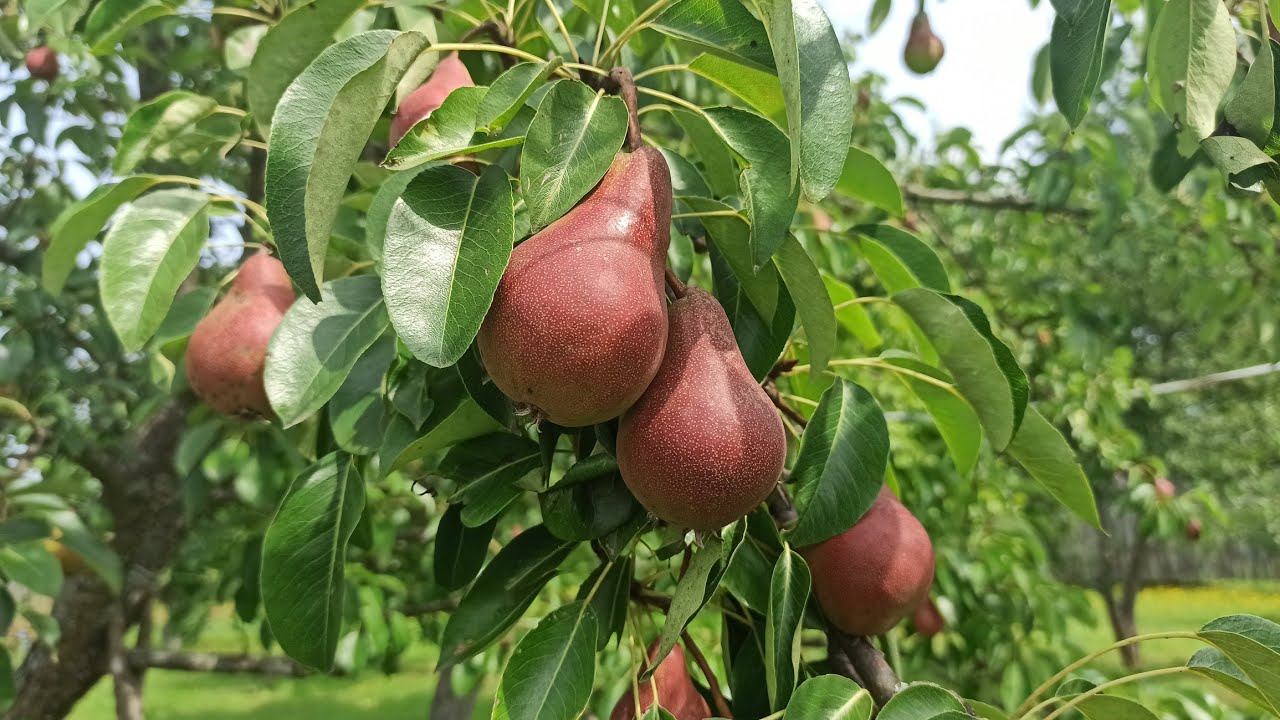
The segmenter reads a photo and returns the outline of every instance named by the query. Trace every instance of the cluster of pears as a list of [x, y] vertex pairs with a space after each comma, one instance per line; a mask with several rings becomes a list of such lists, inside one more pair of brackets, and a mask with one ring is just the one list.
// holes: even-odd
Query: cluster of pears
[[942, 41], [933, 31], [927, 14], [921, 10], [913, 20], [904, 49], [904, 61], [906, 65], [912, 72], [922, 75], [928, 74], [933, 71], [940, 62], [944, 53], [944, 47]]
[[658, 149], [632, 146], [617, 156], [599, 184], [571, 211], [515, 248], [477, 338], [487, 375], [507, 396], [536, 416], [566, 427], [581, 427], [619, 418], [616, 453], [623, 480], [648, 511], [673, 525], [700, 530], [717, 529], [748, 513], [768, 495], [781, 474], [786, 451], [785, 432], [769, 398], [748, 371], [722, 307], [709, 293], [672, 281], [677, 298], [668, 306], [664, 279], [671, 221], [672, 187], [668, 165]]
[[186, 372], [191, 389], [211, 407], [224, 414], [245, 418], [272, 417], [273, 413], [262, 382], [268, 345], [273, 333], [296, 297], [288, 275], [280, 261], [266, 254], [257, 254], [243, 264], [229, 291], [197, 325], [190, 339], [186, 353]]

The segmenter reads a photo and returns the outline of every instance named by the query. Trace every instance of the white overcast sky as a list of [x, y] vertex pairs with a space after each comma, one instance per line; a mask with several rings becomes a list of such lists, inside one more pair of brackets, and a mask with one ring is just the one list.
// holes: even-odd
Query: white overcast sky
[[[972, 131], [984, 158], [992, 161], [1001, 142], [1023, 124], [1034, 105], [1029, 88], [1034, 55], [1048, 41], [1053, 18], [1051, 3], [1042, 1], [1034, 11], [1027, 0], [980, 0], [1000, 8], [975, 12], [975, 0], [929, 0], [927, 8], [935, 33], [944, 41], [945, 57], [932, 74], [922, 77], [909, 73], [902, 61], [902, 50], [916, 6], [915, 0], [893, 0], [891, 14], [875, 35], [859, 44], [855, 73], [870, 70], [887, 77], [889, 98], [907, 95], [920, 99], [928, 109], [928, 116], [909, 107], [901, 109], [907, 125], [928, 148], [936, 132], [962, 126]], [[871, 0], [819, 0], [842, 37], [846, 30], [865, 36]]]

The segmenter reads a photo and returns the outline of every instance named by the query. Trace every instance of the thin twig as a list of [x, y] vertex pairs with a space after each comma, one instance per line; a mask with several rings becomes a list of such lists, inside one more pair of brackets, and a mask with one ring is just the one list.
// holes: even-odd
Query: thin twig
[[852, 665], [863, 681], [862, 685], [870, 694], [878, 706], [883, 707], [904, 685], [880, 651], [873, 647], [865, 637], [845, 635], [832, 627], [828, 633], [839, 633], [838, 640], [845, 651]]
[[691, 655], [706, 679], [718, 714], [723, 718], [732, 719], [733, 716], [721, 690], [718, 680], [702, 652], [686, 629], [680, 633], [686, 649]]
[[688, 291], [687, 285], [681, 281], [669, 267], [664, 268], [666, 283], [676, 298], [682, 298], [686, 296]]

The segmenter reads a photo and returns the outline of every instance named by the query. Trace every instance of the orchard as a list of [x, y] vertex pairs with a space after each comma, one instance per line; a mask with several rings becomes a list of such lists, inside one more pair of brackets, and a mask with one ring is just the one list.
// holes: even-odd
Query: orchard
[[[240, 707], [265, 682], [322, 693], [297, 709], [313, 717], [671, 720], [1067, 720], [1280, 718], [1279, 385], [1276, 381], [1280, 173], [1280, 4], [1263, 0], [1060, 0], [1016, 91], [1040, 105], [994, 156], [962, 128], [917, 138], [912, 113], [932, 116], [924, 101], [891, 93], [886, 75], [939, 80], [974, 47], [963, 35], [1038, 0], [969, 1], [915, 0], [857, 3], [863, 35], [841, 28], [836, 0], [26, 0], [0, 8], [3, 203], [0, 207], [0, 627], [0, 696], [6, 719], [288, 717], [284, 709]], [[1172, 601], [1144, 635], [1144, 591], [1227, 587], [1205, 612]], [[864, 50], [892, 33], [894, 68], [866, 66]], [[415, 695], [372, 697], [373, 678]]]

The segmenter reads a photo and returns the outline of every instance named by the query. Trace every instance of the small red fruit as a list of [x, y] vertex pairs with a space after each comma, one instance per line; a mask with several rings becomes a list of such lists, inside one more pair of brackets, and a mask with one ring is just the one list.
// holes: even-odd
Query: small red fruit
[[941, 632], [945, 627], [945, 621], [932, 599], [928, 599], [916, 608], [913, 614], [913, 624], [917, 632], [926, 638], [930, 638]]
[[912, 23], [907, 42], [904, 48], [904, 62], [911, 71], [917, 74], [924, 75], [933, 71], [943, 57], [944, 49], [942, 41], [932, 30], [928, 16], [923, 12], [917, 14]]
[[1193, 518], [1188, 521], [1186, 528], [1186, 536], [1190, 541], [1195, 542], [1199, 540], [1201, 536], [1202, 528], [1201, 521], [1197, 518]]
[[47, 46], [39, 46], [27, 52], [25, 59], [26, 66], [32, 77], [52, 82], [59, 74], [59, 62], [55, 51]]
[[1174, 498], [1176, 494], [1176, 488], [1173, 482], [1162, 476], [1154, 478], [1153, 483], [1157, 499], [1161, 502], [1166, 502]]

